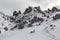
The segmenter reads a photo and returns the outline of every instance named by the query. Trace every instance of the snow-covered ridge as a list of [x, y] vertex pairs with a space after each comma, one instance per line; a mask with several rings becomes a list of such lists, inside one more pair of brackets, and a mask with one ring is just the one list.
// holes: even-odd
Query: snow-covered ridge
[[10, 22], [11, 18], [10, 20], [11, 17], [7, 15], [3, 14], [5, 13], [0, 12], [0, 34], [1, 34], [8, 30], [15, 25], [13, 24], [15, 23], [12, 23]]
[[[2, 11], [0, 15], [1, 17], [0, 17], [1, 21], [0, 21], [0, 32], [1, 32], [1, 34], [5, 32], [8, 37], [10, 33], [13, 33], [13, 34], [16, 33], [16, 35], [15, 36], [17, 36], [17, 34], [19, 35], [19, 33], [23, 34], [24, 32], [26, 34], [24, 37], [25, 38], [25, 36], [27, 35], [28, 38], [30, 35], [31, 34], [34, 35], [33, 40], [36, 40], [34, 37], [38, 36], [36, 34], [41, 35], [37, 38], [38, 39], [40, 40], [39, 37], [41, 37], [41, 38], [43, 37], [43, 35], [45, 35], [44, 38], [46, 38], [46, 40], [59, 40], [59, 37], [58, 37], [59, 35], [55, 35], [58, 34], [58, 32], [60, 32], [60, 31], [58, 31], [59, 29], [58, 28], [60, 27], [58, 25], [59, 25], [59, 20], [60, 20], [60, 9], [56, 8], [56, 7], [53, 7], [52, 9], [48, 9], [48, 10], [42, 11], [39, 5], [38, 7], [31, 7], [30, 5], [28, 8], [26, 8], [26, 10], [24, 11], [24, 13], [21, 13], [20, 10], [17, 12], [17, 11], [15, 11], [13, 12], [13, 16], [8, 16], [8, 15], [2, 14]], [[11, 38], [10, 40], [17, 40], [17, 39], [14, 39], [14, 35], [13, 38]], [[6, 36], [5, 39], [3, 39], [1, 38], [1, 40], [9, 40], [9, 39], [6, 39]], [[20, 40], [19, 37], [21, 37], [21, 36], [18, 37], [18, 40]], [[23, 30], [19, 30], [19, 29], [23, 29]], [[35, 33], [35, 34], [32, 34], [32, 33]], [[41, 40], [44, 40], [44, 39], [41, 39]], [[49, 38], [47, 39], [48, 36]], [[12, 32], [12, 30], [14, 31]], [[19, 31], [17, 31], [18, 29]], [[37, 33], [35, 33], [36, 31]], [[5, 34], [3, 34], [4, 36]], [[27, 34], [29, 34], [29, 36]], [[29, 40], [31, 40], [30, 38]], [[55, 23], [57, 23], [55, 24]], [[25, 30], [23, 31], [23, 30]], [[22, 33], [21, 32], [22, 31]], [[42, 31], [40, 32], [40, 31]], [[41, 32], [43, 32], [41, 33]], [[46, 33], [44, 34], [44, 33]], [[45, 36], [47, 36], [45, 37]], [[1, 15], [2, 14], [2, 15]], [[30, 30], [31, 29], [31, 30]], [[28, 30], [28, 31], [27, 31]], [[20, 31], [20, 32], [19, 31]], [[58, 32], [57, 32], [58, 31]], [[28, 32], [28, 33], [27, 32]], [[56, 32], [57, 32], [57, 33]], [[27, 34], [26, 33], [27, 33]], [[46, 34], [46, 35], [45, 35]], [[35, 35], [36, 35], [36, 36]], [[32, 36], [31, 36], [32, 37]], [[42, 37], [41, 36], [42, 36]], [[49, 36], [50, 36], [50, 37]], [[23, 40], [23, 39], [22, 39]], [[26, 39], [25, 39], [26, 40]], [[28, 40], [28, 39], [27, 39]]]

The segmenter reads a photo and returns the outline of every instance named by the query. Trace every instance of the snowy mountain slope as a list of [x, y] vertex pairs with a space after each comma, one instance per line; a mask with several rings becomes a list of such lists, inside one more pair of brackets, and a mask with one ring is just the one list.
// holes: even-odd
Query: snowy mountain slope
[[[15, 23], [11, 23], [10, 20], [9, 21], [10, 17], [5, 15], [4, 13], [0, 12], [0, 34], [2, 34], [6, 32], [8, 30], [15, 25]], [[7, 19], [8, 17], [9, 19]], [[6, 29], [5, 30], [5, 28], [6, 28]]]
[[[1, 40], [49, 40], [50, 38], [48, 38], [48, 35], [45, 34], [45, 32], [41, 28], [40, 29], [39, 28], [30, 28], [30, 29], [21, 30], [21, 31], [8, 32], [8, 34], [6, 34], [3, 36], [3, 38], [1, 38]], [[36, 30], [36, 32], [32, 34], [30, 34], [30, 31], [34, 29]], [[9, 35], [10, 33], [11, 35]], [[4, 36], [6, 36], [4, 37]], [[11, 33], [12, 33], [12, 34]], [[4, 39], [3, 39], [4, 38]]]
[[[58, 27], [59, 28], [58, 24], [60, 20], [56, 20], [58, 21], [53, 21], [47, 24], [43, 23], [43, 24], [39, 26], [35, 26], [30, 28], [26, 28], [22, 30], [12, 31], [13, 32], [9, 31], [3, 35], [2, 34], [1, 40], [55, 40], [59, 40], [59, 35], [58, 35], [60, 31], [59, 31]], [[51, 24], [58, 26], [53, 30], [49, 29], [51, 28], [45, 29], [47, 25], [48, 26], [49, 26]], [[33, 33], [29, 33], [32, 31], [35, 30], [35, 32]], [[57, 24], [53, 24], [57, 22], [58, 22]], [[3, 39], [3, 38], [4, 38], [5, 39]]]
[[[59, 32], [60, 26], [59, 28], [60, 24], [59, 26], [60, 22], [60, 10], [55, 7], [53, 7], [50, 11], [50, 9], [46, 11], [47, 10], [43, 11], [41, 10], [39, 6], [37, 7], [28, 7], [23, 14], [19, 13], [18, 14], [15, 10], [14, 14], [15, 13], [13, 17], [7, 15], [7, 16], [3, 16], [7, 19], [8, 16], [8, 19], [9, 20], [4, 20], [4, 17], [3, 19], [1, 15], [1, 21], [2, 19], [1, 24], [3, 21], [4, 25], [5, 26], [1, 26], [2, 29], [0, 29], [4, 31], [1, 31], [5, 33], [1, 33], [0, 38], [0, 40], [56, 40], [60, 40], [60, 33], [59, 35], [60, 30]], [[8, 29], [6, 32], [4, 29], [4, 28], [6, 25]], [[11, 21], [13, 18], [14, 16], [15, 18], [15, 20]], [[12, 30], [11, 31], [11, 29], [12, 29]], [[4, 38], [5, 39], [3, 39], [3, 38]]]

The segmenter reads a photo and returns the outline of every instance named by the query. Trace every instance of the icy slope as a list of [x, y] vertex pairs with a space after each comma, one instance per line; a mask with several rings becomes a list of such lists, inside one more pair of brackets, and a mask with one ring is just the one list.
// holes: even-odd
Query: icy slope
[[[6, 31], [6, 32], [4, 31], [3, 32], [5, 32], [5, 33], [0, 35], [0, 40], [60, 40], [60, 34], [59, 33], [60, 32], [59, 29], [60, 29], [59, 25], [60, 26], [59, 24], [60, 24], [60, 10], [55, 7], [52, 8], [52, 10], [49, 9], [48, 11], [43, 11], [41, 9], [39, 9], [40, 7], [38, 6], [38, 7], [32, 7], [32, 10], [31, 10], [31, 7], [27, 8], [27, 10], [25, 10], [25, 12], [23, 14], [16, 13], [16, 15], [14, 14], [15, 15], [15, 23], [9, 21], [9, 20], [6, 20], [6, 23], [5, 20], [3, 22], [5, 22], [4, 24], [5, 24], [4, 26], [6, 25], [6, 26], [8, 26], [8, 29], [10, 29], [10, 27], [12, 27], [12, 30], [8, 30], [8, 31]], [[16, 23], [16, 25], [14, 26], [14, 24]], [[11, 26], [8, 25], [9, 23]], [[2, 29], [5, 30], [2, 28]], [[28, 22], [26, 23], [26, 22]], [[28, 25], [30, 25], [28, 26]], [[31, 26], [31, 25], [33, 25]], [[10, 17], [9, 17], [10, 18]], [[2, 20], [3, 20], [3, 19]], [[13, 20], [14, 21], [14, 20]], [[2, 22], [2, 21], [1, 21]], [[25, 24], [24, 23], [25, 23]], [[7, 25], [6, 25], [7, 24]]]
[[[38, 26], [34, 27], [26, 29], [16, 31], [10, 32], [5, 33], [7, 34], [2, 35], [1, 40], [56, 40], [52, 38], [54, 37], [51, 35], [49, 35], [45, 32], [46, 31], [41, 28], [44, 26], [39, 27], [41, 26]], [[35, 30], [35, 33], [30, 33], [30, 31], [33, 31], [31, 30]], [[5, 39], [3, 39], [3, 38], [4, 38]]]
[[[10, 17], [5, 15], [4, 13], [0, 12], [0, 35], [3, 34], [12, 27], [13, 27], [15, 23], [11, 23], [10, 20], [9, 21]], [[7, 19], [8, 17], [9, 19]], [[5, 30], [5, 28], [6, 28], [6, 29]]]
[[[60, 40], [60, 36], [59, 31], [60, 33], [59, 29], [60, 27], [59, 23], [60, 25], [60, 20], [58, 20], [49, 22], [46, 24], [46, 22], [42, 23], [43, 24], [39, 26], [35, 26], [30, 28], [26, 28], [21, 30], [9, 31], [2, 35], [0, 38], [2, 40]], [[52, 31], [50, 25], [52, 24], [56, 26], [54, 27], [53, 25], [54, 29]], [[31, 31], [32, 31], [35, 30], [35, 32], [31, 33]], [[5, 39], [3, 39], [3, 38], [4, 38]]]

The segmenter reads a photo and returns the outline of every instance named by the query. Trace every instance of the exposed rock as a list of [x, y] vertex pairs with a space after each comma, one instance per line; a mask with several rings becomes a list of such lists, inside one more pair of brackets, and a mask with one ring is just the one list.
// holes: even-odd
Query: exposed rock
[[23, 14], [26, 14], [31, 12], [32, 11], [32, 7], [30, 6], [27, 8], [26, 9]]
[[28, 24], [27, 27], [32, 27], [33, 25], [32, 24]]
[[40, 8], [40, 6], [36, 7], [34, 7], [35, 10], [33, 11], [38, 11], [38, 13], [41, 13], [42, 11]]
[[19, 10], [18, 14], [21, 14], [21, 11]]
[[0, 33], [1, 35], [1, 30]]
[[46, 17], [49, 18], [49, 16]]
[[33, 30], [29, 33], [35, 33], [35, 30]]
[[3, 30], [8, 31], [8, 28], [6, 27], [3, 28], [5, 29]]
[[18, 27], [18, 29], [23, 29], [24, 27], [24, 25], [20, 24], [16, 27]]
[[53, 25], [50, 25], [51, 28]]
[[17, 16], [17, 11], [14, 11], [13, 14], [13, 16]]
[[53, 18], [53, 20], [55, 20], [60, 19], [60, 14], [56, 14]]
[[60, 10], [60, 9], [59, 9], [55, 7], [52, 8], [52, 13], [57, 12], [59, 12]]
[[14, 26], [14, 27], [9, 30], [13, 30], [18, 27], [17, 26], [17, 25]]

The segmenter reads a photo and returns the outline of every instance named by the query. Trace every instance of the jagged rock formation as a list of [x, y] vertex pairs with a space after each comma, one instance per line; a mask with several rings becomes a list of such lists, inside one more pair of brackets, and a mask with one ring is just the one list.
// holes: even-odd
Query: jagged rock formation
[[53, 20], [55, 20], [60, 19], [60, 14], [56, 14], [53, 18]]
[[[44, 18], [42, 18], [40, 17], [40, 14], [41, 16], [43, 15], [44, 17], [45, 15], [44, 12], [42, 11], [39, 6], [38, 7], [31, 7], [30, 6], [24, 12], [23, 14], [18, 14], [18, 12], [17, 11], [14, 11], [13, 16], [15, 15], [15, 22], [18, 24], [16, 26], [14, 28], [16, 28], [16, 26], [20, 29], [21, 29], [22, 27], [24, 27], [24, 26], [30, 26], [31, 27], [31, 26], [34, 26], [32, 24], [36, 23], [36, 22], [41, 22], [42, 23], [44, 21]], [[20, 12], [21, 13], [21, 12]], [[38, 15], [39, 15], [39, 16]], [[12, 29], [13, 29], [13, 28]]]
[[[9, 35], [11, 32], [13, 30], [12, 34], [15, 34], [15, 36], [12, 35], [13, 36], [13, 38], [11, 37], [11, 39], [8, 40], [14, 39], [15, 40], [15, 37], [18, 37], [19, 36], [19, 39], [17, 38], [18, 40], [20, 40], [20, 37], [22, 37], [22, 40], [25, 40], [25, 39], [23, 39], [23, 36], [26, 37], [27, 40], [29, 39], [31, 39], [31, 38], [35, 40], [36, 39], [36, 36], [38, 36], [37, 39], [41, 40], [39, 38], [42, 38], [42, 40], [45, 40], [46, 39], [46, 40], [60, 40], [60, 36], [59, 35], [60, 35], [60, 33], [59, 33], [60, 31], [59, 31], [60, 29], [59, 28], [60, 28], [60, 25], [59, 25], [60, 24], [60, 9], [57, 8], [55, 7], [52, 8], [52, 9], [45, 10], [43, 11], [41, 10], [41, 8], [38, 6], [38, 7], [31, 7], [30, 5], [28, 8], [26, 8], [26, 10], [24, 11], [24, 13], [21, 13], [20, 9], [19, 11], [15, 11], [13, 12], [13, 16], [9, 16], [4, 14], [4, 13], [0, 12], [0, 15], [1, 17], [0, 17], [0, 34], [5, 32], [8, 31], [7, 33], [9, 34], [6, 34], [10, 38]], [[22, 30], [22, 32], [19, 29], [24, 29], [24, 30]], [[24, 28], [28, 28], [28, 29], [24, 29]], [[18, 31], [14, 31], [14, 30], [18, 30]], [[32, 35], [33, 35], [33, 38], [32, 38]], [[4, 37], [5, 39], [4, 40], [7, 38]], [[32, 35], [30, 35], [31, 33]], [[44, 37], [45, 39], [43, 39]], [[26, 33], [28, 33], [26, 34]], [[29, 34], [27, 35], [27, 34]], [[17, 35], [19, 35], [17, 36]], [[22, 36], [22, 35], [24, 35]], [[26, 36], [28, 36], [26, 37]], [[28, 37], [28, 39], [27, 38]], [[59, 20], [58, 20], [59, 19]], [[9, 30], [9, 31], [8, 30]], [[15, 33], [16, 33], [16, 34]], [[59, 34], [58, 33], [59, 33]], [[26, 34], [26, 35], [25, 35]], [[37, 34], [37, 35], [36, 34]], [[11, 35], [10, 35], [11, 36]], [[31, 36], [31, 37], [30, 37]], [[3, 39], [3, 38], [2, 39]]]
[[59, 9], [55, 7], [52, 8], [52, 13], [57, 12], [59, 12], [60, 10], [60, 9]]
[[[0, 15], [1, 17], [0, 17], [0, 22], [2, 22], [1, 24], [2, 26], [1, 26], [0, 29], [3, 29], [3, 30], [7, 31], [7, 30], [22, 29], [26, 27], [33, 27], [34, 25], [41, 25], [43, 22], [48, 22], [48, 21], [51, 21], [56, 19], [60, 19], [60, 15], [55, 12], [58, 12], [59, 13], [60, 12], [60, 9], [57, 8], [56, 7], [53, 7], [52, 9], [48, 9], [48, 10], [43, 11], [41, 10], [40, 6], [37, 7], [32, 7], [30, 6], [28, 8], [26, 8], [26, 10], [24, 11], [24, 13], [21, 13], [20, 9], [19, 11], [15, 11], [13, 12], [13, 16], [8, 16], [8, 15], [6, 15], [4, 13], [0, 12]], [[56, 13], [55, 15], [52, 14]], [[1, 28], [1, 27], [4, 26], [3, 28]], [[2, 21], [3, 21], [3, 22]], [[47, 24], [47, 23], [46, 24]], [[5, 24], [5, 25], [4, 24]], [[7, 24], [7, 25], [6, 24]], [[5, 25], [6, 25], [6, 26]]]
[[6, 31], [11, 30], [9, 29], [15, 25], [14, 18], [11, 16], [5, 15], [4, 13], [0, 12], [0, 33], [4, 33], [4, 31]]
[[[59, 12], [60, 10], [60, 9], [59, 9], [55, 7], [54, 7], [51, 9], [50, 9], [43, 11], [41, 10], [40, 6], [36, 7], [32, 7], [30, 6], [27, 8], [26, 9], [24, 12], [25, 13], [21, 13], [20, 9], [19, 12], [15, 11], [13, 13], [14, 18], [15, 16], [16, 27], [15, 25], [12, 29], [16, 28], [21, 29], [22, 29], [26, 26], [27, 27], [32, 27], [35, 23], [39, 22], [40, 25], [43, 21], [45, 21], [46, 20], [47, 22], [49, 18], [52, 18], [50, 16], [54, 17], [52, 15], [52, 13], [57, 12]], [[53, 19], [56, 18], [55, 16]]]

